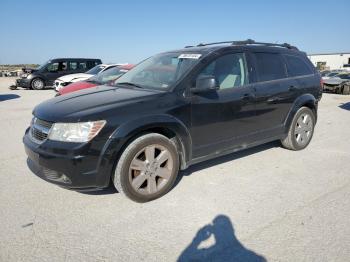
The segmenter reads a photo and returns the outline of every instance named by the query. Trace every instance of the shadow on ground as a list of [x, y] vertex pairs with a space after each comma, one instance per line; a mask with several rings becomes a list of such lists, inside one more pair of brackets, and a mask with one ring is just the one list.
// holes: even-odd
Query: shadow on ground
[[100, 190], [84, 191], [77, 191], [77, 192], [88, 195], [105, 195], [114, 194], [118, 193], [118, 192], [115, 188], [111, 182], [110, 185], [106, 188]]
[[20, 98], [20, 96], [16, 94], [6, 94], [2, 95], [1, 93], [0, 98], [0, 102], [8, 100]]
[[350, 102], [346, 102], [348, 103], [343, 103], [340, 105], [338, 106], [341, 108], [345, 110], [346, 110], [350, 111]]
[[[188, 246], [181, 254], [178, 259], [178, 262], [191, 261], [221, 261], [226, 262], [233, 261], [256, 262], [265, 262], [266, 260], [264, 257], [248, 249], [236, 238], [233, 226], [228, 216], [222, 215], [217, 215], [211, 224], [206, 225], [199, 229], [192, 241]], [[208, 247], [199, 247], [212, 237], [214, 237], [215, 243]]]

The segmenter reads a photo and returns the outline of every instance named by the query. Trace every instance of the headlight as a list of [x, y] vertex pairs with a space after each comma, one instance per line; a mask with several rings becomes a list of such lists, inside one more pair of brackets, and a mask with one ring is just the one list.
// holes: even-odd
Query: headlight
[[76, 123], [56, 123], [52, 126], [47, 139], [66, 142], [76, 142], [78, 143], [87, 142], [94, 138], [100, 131], [106, 123], [104, 119], [99, 121], [95, 121]]
[[25, 73], [21, 75], [22, 78], [26, 78], [30, 75], [27, 73]]

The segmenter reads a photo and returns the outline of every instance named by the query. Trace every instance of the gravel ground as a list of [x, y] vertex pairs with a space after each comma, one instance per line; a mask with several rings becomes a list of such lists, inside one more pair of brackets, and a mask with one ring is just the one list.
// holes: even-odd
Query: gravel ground
[[350, 249], [350, 96], [324, 94], [319, 109], [319, 119], [312, 142], [306, 150], [293, 152], [281, 148], [278, 143], [271, 143], [194, 166], [182, 173], [179, 182], [165, 197], [143, 205], [131, 202], [111, 188], [98, 193], [84, 194], [59, 188], [42, 180], [31, 174], [26, 165], [26, 157], [21, 140], [25, 129], [29, 124], [33, 107], [40, 102], [53, 96], [55, 91], [9, 90], [7, 86], [15, 80], [9, 78], [0, 78], [0, 144], [2, 149], [0, 156], [0, 261], [186, 261], [191, 260], [236, 261], [349, 261]]

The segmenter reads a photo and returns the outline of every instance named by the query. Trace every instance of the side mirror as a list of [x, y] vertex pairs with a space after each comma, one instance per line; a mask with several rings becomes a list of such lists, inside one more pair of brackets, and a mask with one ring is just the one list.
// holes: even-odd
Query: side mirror
[[219, 86], [216, 81], [214, 76], [210, 75], [204, 75], [206, 76], [201, 76], [197, 78], [195, 88], [193, 88], [191, 89], [192, 93], [200, 93], [217, 90], [219, 89]]

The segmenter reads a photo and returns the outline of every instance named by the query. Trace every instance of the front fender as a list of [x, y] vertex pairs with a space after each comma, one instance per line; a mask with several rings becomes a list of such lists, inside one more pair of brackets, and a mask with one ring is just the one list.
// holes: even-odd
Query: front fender
[[311, 94], [303, 94], [303, 95], [297, 98], [294, 102], [287, 116], [284, 124], [285, 128], [285, 132], [287, 133], [288, 131], [294, 116], [299, 109], [300, 108], [303, 106], [306, 106], [313, 110], [314, 114], [315, 112], [315, 118], [317, 122], [317, 114], [318, 102], [316, 98]]
[[175, 134], [177, 138], [178, 146], [180, 146], [181, 156], [181, 167], [185, 168], [187, 163], [191, 158], [192, 150], [191, 152], [192, 144], [192, 140], [188, 129], [184, 123], [178, 119], [172, 116], [168, 115], [150, 115], [126, 122], [121, 125], [111, 134], [108, 145], [108, 149], [107, 151], [111, 150], [111, 147], [115, 149], [114, 155], [118, 156], [122, 152], [117, 152], [123, 149], [126, 144], [133, 138], [139, 134], [151, 129], [160, 128], [169, 130]]

